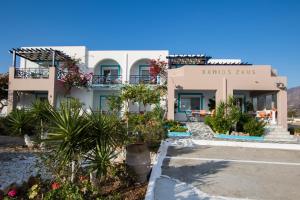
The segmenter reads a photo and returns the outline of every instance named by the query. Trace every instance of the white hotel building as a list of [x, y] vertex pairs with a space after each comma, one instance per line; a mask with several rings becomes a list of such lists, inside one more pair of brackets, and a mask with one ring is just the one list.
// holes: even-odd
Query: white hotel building
[[[120, 86], [125, 83], [132, 84], [144, 83], [153, 85], [161, 83], [158, 77], [156, 81], [150, 80], [149, 65], [150, 60], [159, 58], [166, 61], [168, 54], [168, 50], [135, 50], [105, 51], [89, 50], [84, 46], [44, 46], [42, 47], [25, 47], [18, 49], [12, 49], [11, 52], [13, 55], [13, 67], [11, 67], [9, 72], [10, 76], [9, 89], [9, 110], [15, 107], [29, 107], [35, 99], [48, 99], [51, 104], [55, 105], [59, 105], [62, 100], [66, 98], [73, 97], [78, 98], [84, 105], [88, 109], [107, 111], [106, 98], [112, 95], [117, 95], [120, 91]], [[88, 73], [93, 73], [92, 83], [90, 88], [73, 88], [70, 93], [66, 95], [61, 87], [57, 77], [59, 72], [59, 67], [64, 60], [69, 58], [80, 59], [80, 67], [83, 72]], [[130, 112], [138, 112], [141, 108], [134, 104], [130, 106]]]
[[[242, 62], [238, 59], [212, 59], [208, 56], [202, 55], [169, 55], [168, 50], [116, 51], [92, 51], [83, 46], [52, 46], [50, 47], [27, 47], [11, 50], [13, 57], [13, 63], [9, 70], [9, 87], [8, 112], [17, 107], [30, 107], [34, 99], [47, 99], [53, 106], [58, 106], [62, 100], [72, 97], [78, 98], [84, 105], [88, 109], [104, 111], [108, 111], [107, 96], [118, 95], [123, 84], [136, 84], [143, 83], [151, 85], [156, 85], [162, 82], [159, 77], [153, 78], [150, 74], [149, 60], [154, 59], [160, 59], [169, 62], [168, 76], [167, 113], [168, 118], [186, 122], [186, 111], [191, 110], [205, 113], [209, 113], [209, 101], [214, 98], [216, 102], [225, 101], [230, 96], [236, 96], [243, 112], [250, 112], [257, 117], [270, 119], [283, 127], [287, 128], [287, 98], [286, 89], [287, 81], [286, 77], [279, 76], [276, 70], [269, 65], [254, 65]], [[69, 94], [65, 95], [60, 79], [60, 69], [65, 60], [80, 59], [80, 69], [86, 73], [93, 73], [93, 77], [89, 88], [73, 88]], [[139, 112], [142, 108], [137, 104], [132, 104], [128, 110], [132, 112]]]

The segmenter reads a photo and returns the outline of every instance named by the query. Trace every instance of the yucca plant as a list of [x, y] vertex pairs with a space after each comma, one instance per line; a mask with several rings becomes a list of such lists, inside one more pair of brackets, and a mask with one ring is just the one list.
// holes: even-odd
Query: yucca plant
[[120, 120], [117, 116], [113, 115], [105, 115], [98, 113], [93, 112], [86, 117], [90, 123], [90, 127], [89, 131], [83, 141], [85, 145], [84, 149], [87, 153], [85, 157], [90, 170], [94, 172], [95, 171], [99, 177], [105, 177], [108, 171], [111, 166], [111, 161], [116, 155], [116, 149], [124, 144], [126, 140], [126, 133], [124, 124]]
[[31, 109], [30, 112], [33, 119], [34, 120], [37, 122], [37, 126], [36, 127], [39, 131], [40, 135], [42, 138], [43, 140], [44, 133], [45, 129], [44, 131], [46, 125], [49, 120], [48, 119], [50, 114], [49, 110], [50, 106], [49, 102], [47, 101], [36, 100], [36, 101], [32, 103]]
[[9, 114], [7, 118], [7, 124], [9, 128], [10, 131], [15, 135], [22, 136], [26, 134], [31, 134], [33, 129], [32, 122], [33, 119], [30, 113], [24, 109], [16, 109]]
[[56, 110], [53, 106], [48, 107], [49, 116], [47, 117], [51, 124], [49, 128], [49, 133], [46, 141], [56, 152], [56, 160], [57, 158], [62, 166], [63, 166], [69, 163], [74, 160], [78, 160], [83, 152], [82, 147], [84, 143], [86, 134], [90, 126], [90, 122], [86, 118], [84, 114], [82, 114], [82, 107], [78, 100], [73, 99], [69, 102], [64, 102], [60, 104], [60, 109]]

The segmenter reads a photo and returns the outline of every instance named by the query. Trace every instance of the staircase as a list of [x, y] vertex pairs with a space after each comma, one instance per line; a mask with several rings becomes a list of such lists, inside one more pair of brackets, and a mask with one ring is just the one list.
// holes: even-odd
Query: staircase
[[285, 142], [297, 142], [297, 138], [296, 138], [287, 131], [287, 129], [282, 127], [283, 126], [275, 125], [270, 125], [265, 128], [265, 132], [264, 139], [266, 141]]

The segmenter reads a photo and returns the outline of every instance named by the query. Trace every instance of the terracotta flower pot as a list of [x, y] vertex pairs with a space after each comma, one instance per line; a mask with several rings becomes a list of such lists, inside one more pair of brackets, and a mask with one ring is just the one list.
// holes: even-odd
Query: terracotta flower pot
[[133, 168], [132, 169], [135, 173], [137, 177], [136, 177], [138, 182], [142, 183], [147, 181], [147, 177], [150, 171], [151, 167], [150, 151], [149, 150], [146, 144], [142, 143], [138, 144], [131, 144], [126, 147], [126, 163], [129, 167]]

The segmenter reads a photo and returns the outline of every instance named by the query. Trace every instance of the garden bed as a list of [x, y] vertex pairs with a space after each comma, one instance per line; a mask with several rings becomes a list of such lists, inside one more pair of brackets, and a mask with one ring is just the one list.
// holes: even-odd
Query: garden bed
[[192, 135], [191, 132], [172, 132], [168, 131], [168, 137], [188, 137]]
[[219, 134], [215, 134], [214, 138], [215, 136], [215, 138], [224, 139], [239, 140], [257, 141], [264, 141], [264, 137], [260, 136], [253, 136], [239, 135], [235, 135]]

